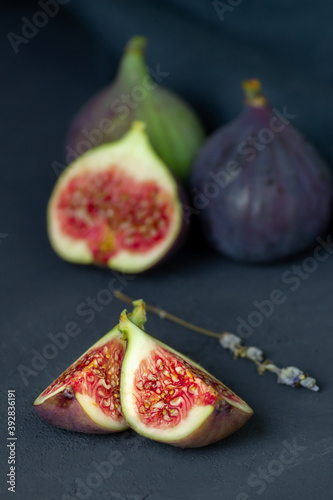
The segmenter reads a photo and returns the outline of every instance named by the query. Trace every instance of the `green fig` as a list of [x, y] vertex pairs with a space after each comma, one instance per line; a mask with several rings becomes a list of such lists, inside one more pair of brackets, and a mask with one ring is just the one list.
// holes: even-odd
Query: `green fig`
[[[115, 141], [122, 137], [129, 129], [133, 120], [139, 120], [146, 123], [147, 131], [151, 144], [157, 153], [175, 175], [183, 182], [188, 179], [194, 158], [204, 139], [204, 131], [192, 108], [174, 93], [159, 85], [151, 77], [144, 60], [144, 51], [146, 44], [146, 38], [137, 35], [128, 42], [114, 82], [109, 86], [101, 91], [85, 104], [72, 121], [69, 131], [66, 150], [68, 163], [73, 159], [89, 149], [100, 144]], [[162, 80], [162, 76], [157, 75], [158, 80]]]

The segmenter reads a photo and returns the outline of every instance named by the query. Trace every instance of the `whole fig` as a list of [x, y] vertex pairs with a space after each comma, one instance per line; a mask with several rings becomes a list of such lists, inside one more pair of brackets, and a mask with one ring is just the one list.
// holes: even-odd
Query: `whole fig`
[[246, 98], [244, 111], [237, 119], [217, 131], [209, 138], [200, 151], [193, 166], [192, 177], [193, 202], [201, 220], [204, 234], [215, 249], [233, 258], [251, 262], [268, 262], [286, 258], [306, 249], [326, 230], [331, 218], [332, 196], [332, 183], [330, 170], [314, 149], [290, 123], [291, 116], [284, 107], [283, 112], [271, 108], [261, 90], [261, 84], [257, 79], [243, 82]]
[[[160, 86], [151, 77], [144, 62], [144, 51], [146, 44], [146, 38], [137, 35], [128, 42], [114, 82], [96, 95], [82, 108], [74, 119], [70, 127], [67, 140], [67, 157], [72, 159], [98, 144], [116, 141], [128, 131], [133, 121], [138, 120], [146, 123], [147, 131], [152, 146], [161, 158], [180, 180], [188, 179], [191, 166], [194, 158], [204, 138], [204, 131], [198, 119], [190, 106], [174, 93]], [[157, 75], [157, 79], [161, 80], [162, 76]]]

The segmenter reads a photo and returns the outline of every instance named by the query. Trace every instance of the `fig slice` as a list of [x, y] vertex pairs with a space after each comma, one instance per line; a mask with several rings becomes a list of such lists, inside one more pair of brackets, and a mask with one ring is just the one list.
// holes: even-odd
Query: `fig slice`
[[158, 263], [179, 248], [184, 241], [187, 230], [187, 225], [183, 216], [180, 189], [172, 174], [150, 146], [143, 122], [134, 122], [126, 136], [116, 142], [99, 146], [89, 151], [68, 166], [58, 180], [48, 206], [48, 233], [53, 248], [64, 259], [75, 263], [88, 264], [92, 263], [102, 265], [121, 272], [138, 273], [146, 270]]
[[[57, 427], [72, 431], [101, 434], [126, 430], [128, 426], [122, 413], [119, 390], [120, 386], [120, 370], [126, 347], [126, 343], [123, 339], [117, 325], [90, 348], [41, 393], [34, 402], [34, 407], [38, 415], [47, 422]], [[141, 306], [136, 306], [129, 316], [133, 322], [142, 328], [146, 318]]]
[[[128, 424], [138, 433], [150, 439], [181, 447], [202, 447], [213, 443], [229, 435], [240, 428], [253, 414], [252, 409], [232, 391], [195, 362], [147, 334], [139, 327], [135, 325], [124, 311], [121, 315], [119, 328], [128, 342], [121, 370], [121, 383], [120, 394], [123, 413]], [[144, 301], [137, 301], [132, 304], [145, 309]]]

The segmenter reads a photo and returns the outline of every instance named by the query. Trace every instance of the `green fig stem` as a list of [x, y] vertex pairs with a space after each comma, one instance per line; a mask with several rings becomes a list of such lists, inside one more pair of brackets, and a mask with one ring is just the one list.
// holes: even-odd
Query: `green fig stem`
[[158, 143], [158, 155], [163, 158], [167, 158], [169, 155], [168, 147], [164, 140], [165, 130], [163, 126], [161, 128], [160, 120], [157, 115], [158, 111], [158, 106], [156, 107], [156, 103], [155, 90], [159, 85], [152, 79], [147, 69], [145, 58], [145, 49], [147, 45], [147, 39], [142, 36], [135, 36], [130, 40], [126, 46], [123, 58], [122, 58], [118, 75], [118, 80], [122, 89], [125, 89], [127, 93], [131, 94], [134, 87], [138, 86], [142, 87], [145, 93], [144, 99], [140, 100], [140, 105], [135, 107], [133, 111], [134, 119], [145, 122], [147, 131], [150, 136], [150, 142], [154, 148]]
[[150, 76], [147, 71], [144, 57], [145, 53], [145, 48], [147, 44], [147, 40], [141, 36], [136, 36], [130, 39], [125, 48], [124, 54], [121, 60], [118, 72], [117, 79], [124, 92], [130, 92], [135, 85], [143, 85], [143, 83], [150, 84]]
[[[142, 36], [135, 36], [127, 43], [124, 54], [120, 63], [117, 79], [118, 84], [120, 89], [126, 94], [132, 95], [133, 89], [138, 86], [143, 89], [145, 95], [143, 100], [140, 100], [140, 105], [136, 105], [133, 111], [133, 119], [145, 122], [146, 129], [154, 130], [154, 137], [159, 133], [159, 121], [154, 116], [155, 101], [154, 96], [154, 90], [158, 85], [151, 77], [147, 69], [145, 58], [145, 50], [147, 43], [147, 39]], [[163, 130], [158, 143], [163, 145]], [[155, 141], [151, 141], [153, 146]]]
[[265, 96], [262, 91], [261, 82], [257, 79], [251, 79], [243, 81], [242, 85], [245, 95], [245, 104], [254, 107], [258, 107], [258, 108], [266, 106], [267, 100]]
[[131, 52], [132, 51], [136, 51], [142, 56], [147, 45], [147, 39], [143, 36], [139, 36], [139, 35], [131, 38], [128, 42], [125, 48], [125, 53]]
[[132, 302], [134, 308], [132, 312], [128, 314], [129, 319], [140, 328], [144, 331], [144, 325], [146, 321], [146, 310], [144, 301], [141, 299]]
[[189, 329], [210, 337], [218, 338], [220, 344], [224, 349], [229, 350], [234, 354], [234, 358], [244, 358], [252, 361], [257, 367], [259, 374], [263, 374], [266, 370], [276, 374], [278, 378], [277, 382], [292, 387], [304, 387], [314, 392], [320, 391], [316, 384], [316, 380], [304, 372], [293, 366], [284, 368], [280, 368], [271, 361], [264, 358], [262, 350], [253, 346], [243, 346], [242, 341], [239, 337], [232, 333], [226, 332], [218, 333], [199, 327], [180, 318], [160, 308], [147, 304], [142, 301], [136, 301], [132, 298], [119, 291], [114, 291], [114, 296], [118, 299], [126, 303], [131, 303], [135, 306], [144, 306], [149, 311], [157, 315], [162, 319], [167, 319]]

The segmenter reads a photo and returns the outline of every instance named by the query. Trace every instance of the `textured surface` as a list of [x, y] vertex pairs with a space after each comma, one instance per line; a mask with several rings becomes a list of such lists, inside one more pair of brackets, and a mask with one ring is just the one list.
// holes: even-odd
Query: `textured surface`
[[[297, 115], [295, 125], [313, 140], [329, 162], [333, 160], [332, 117], [333, 101], [331, 51], [333, 33], [330, 26], [331, 7], [314, 6], [310, 0], [302, 3], [302, 8], [292, 10], [288, 1], [243, 2], [221, 22], [210, 2], [164, 1], [158, 11], [157, 2], [103, 1], [93, 3], [113, 6], [110, 14], [96, 10], [87, 16], [87, 26], [78, 24], [70, 13], [56, 16], [15, 54], [5, 35], [10, 31], [20, 33], [23, 15], [31, 19], [37, 8], [35, 2], [3, 5], [1, 15], [2, 56], [1, 73], [1, 194], [0, 198], [1, 334], [1, 422], [5, 422], [7, 389], [16, 389], [17, 419], [17, 500], [99, 499], [104, 500], [210, 500], [231, 499], [331, 498], [333, 453], [332, 425], [333, 409], [332, 373], [333, 343], [332, 336], [333, 256], [317, 262], [301, 259], [274, 266], [244, 266], [224, 259], [203, 246], [194, 230], [189, 245], [176, 260], [155, 271], [132, 279], [98, 269], [78, 267], [59, 260], [49, 247], [45, 226], [45, 207], [56, 178], [52, 162], [63, 163], [63, 142], [68, 122], [81, 103], [113, 75], [123, 45], [131, 35], [143, 31], [151, 40], [147, 63], [170, 73], [165, 83], [190, 97], [211, 129], [240, 111], [239, 79], [255, 75], [262, 78], [265, 89], [278, 109], [286, 108]], [[38, 418], [32, 407], [33, 399], [63, 370], [117, 321], [123, 305], [102, 291], [109, 285], [166, 309], [190, 321], [212, 329], [236, 331], [240, 321], [258, 309], [253, 302], [267, 300], [275, 289], [280, 289], [286, 299], [255, 327], [247, 342], [261, 347], [277, 364], [298, 366], [317, 378], [322, 390], [317, 394], [276, 385], [274, 375], [258, 376], [251, 362], [235, 361], [215, 341], [149, 315], [147, 331], [205, 366], [253, 407], [255, 414], [241, 430], [218, 445], [198, 450], [181, 450], [143, 439], [128, 431], [122, 435], [93, 436], [70, 433], [50, 427]], [[49, 353], [53, 359], [41, 361], [25, 384], [17, 369], [21, 364], [31, 369], [36, 351]], [[1, 498], [12, 498], [6, 490], [7, 454], [4, 430], [1, 448]], [[67, 330], [68, 345], [56, 353], [45, 346], [53, 343], [50, 335]], [[99, 23], [99, 46], [88, 30], [88, 21]], [[67, 9], [87, 8], [93, 2], [71, 0]], [[300, 264], [303, 278], [294, 276]], [[86, 303], [95, 298], [95, 310]], [[79, 333], [68, 322], [76, 322]]]

